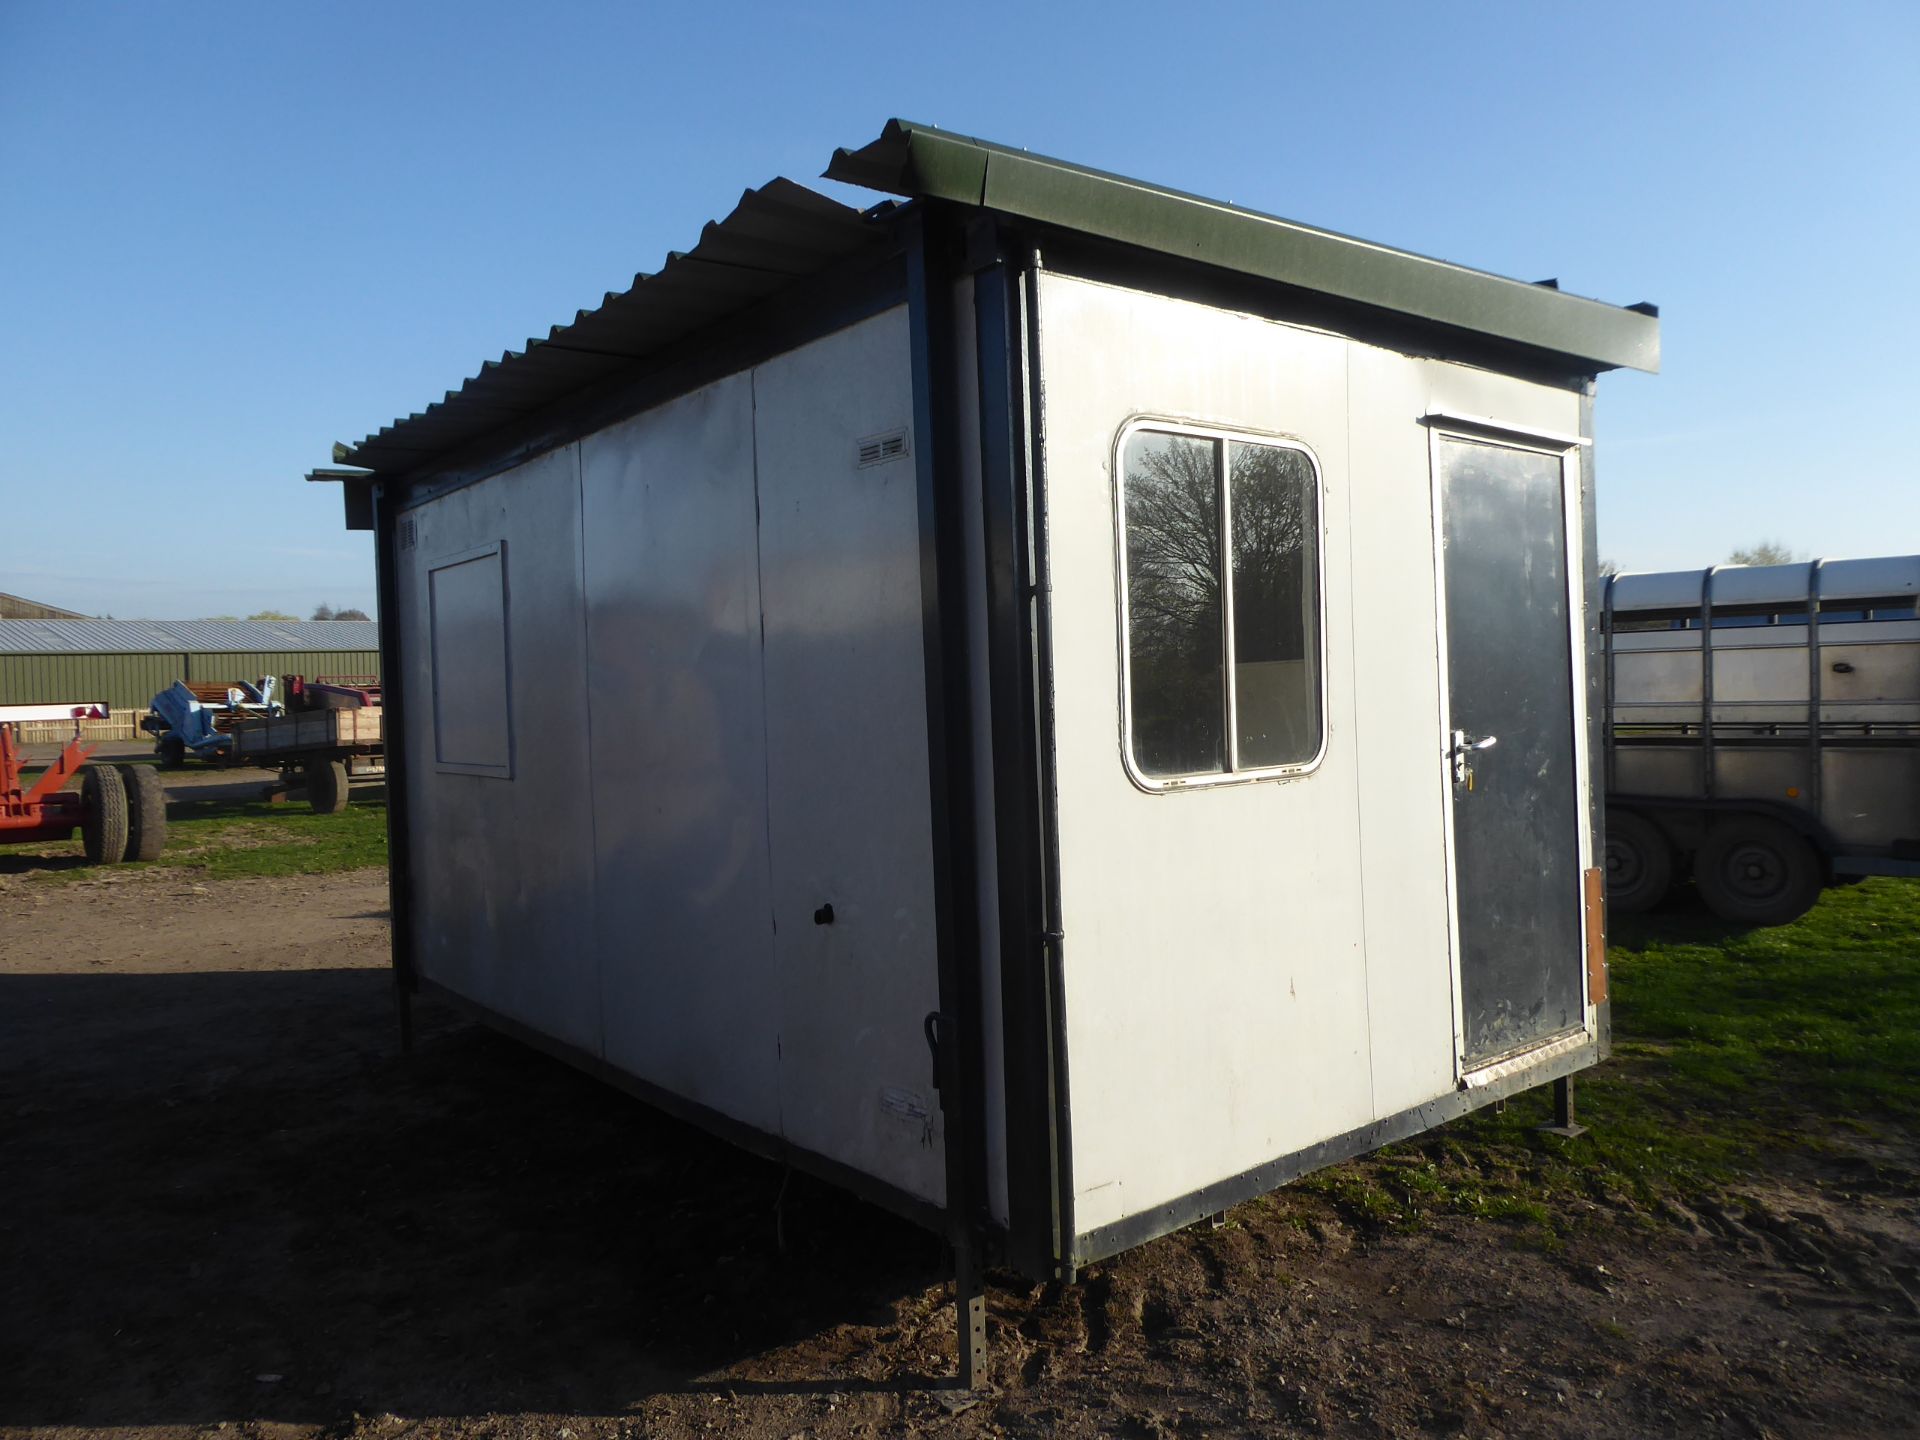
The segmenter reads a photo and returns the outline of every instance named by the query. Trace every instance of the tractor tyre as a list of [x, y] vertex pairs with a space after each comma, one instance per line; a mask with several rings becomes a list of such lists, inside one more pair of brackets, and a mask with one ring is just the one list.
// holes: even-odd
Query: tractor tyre
[[123, 859], [129, 862], [149, 862], [158, 858], [164, 848], [166, 829], [166, 798], [163, 784], [153, 766], [138, 764], [122, 764], [117, 766], [127, 798], [128, 822], [128, 837]]
[[82, 793], [84, 809], [81, 831], [85, 856], [91, 864], [119, 864], [127, 849], [129, 824], [127, 795], [118, 771], [111, 767], [89, 765], [82, 771]]

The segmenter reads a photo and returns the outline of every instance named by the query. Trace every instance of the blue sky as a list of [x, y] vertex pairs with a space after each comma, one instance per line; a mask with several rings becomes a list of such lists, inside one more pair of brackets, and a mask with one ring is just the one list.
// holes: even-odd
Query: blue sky
[[835, 145], [865, 142], [895, 113], [1472, 265], [1623, 303], [1651, 299], [1663, 308], [1665, 374], [1603, 376], [1597, 413], [1603, 551], [1627, 569], [1696, 566], [1764, 535], [1831, 556], [1920, 551], [1920, 464], [1910, 432], [1919, 394], [1920, 4], [1636, 4], [713, 6], [427, 4], [93, 4], [0, 0], [0, 495], [9, 510], [0, 588], [89, 612], [166, 618], [373, 603], [369, 541], [341, 528], [337, 494], [300, 482], [329, 450], [437, 397], [479, 365], [650, 269], [767, 177], [816, 177]]

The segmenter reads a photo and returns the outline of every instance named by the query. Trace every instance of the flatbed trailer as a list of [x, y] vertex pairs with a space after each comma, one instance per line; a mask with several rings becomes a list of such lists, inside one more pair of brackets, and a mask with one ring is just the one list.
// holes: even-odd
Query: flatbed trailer
[[303, 710], [245, 721], [234, 727], [227, 763], [279, 768], [286, 789], [303, 789], [311, 806], [320, 813], [339, 813], [348, 806], [351, 786], [385, 781], [383, 709], [377, 705], [357, 708]]

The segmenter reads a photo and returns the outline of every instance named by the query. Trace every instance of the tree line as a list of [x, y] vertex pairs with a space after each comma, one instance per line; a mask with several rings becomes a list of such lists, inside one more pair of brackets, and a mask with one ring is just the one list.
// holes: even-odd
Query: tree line
[[[232, 622], [243, 620], [254, 622], [296, 622], [300, 619], [297, 615], [268, 608], [243, 617], [234, 615], [218, 615], [201, 617], [204, 621], [217, 622]], [[328, 621], [332, 620], [366, 622], [372, 619], [365, 611], [354, 607], [337, 609], [323, 602], [316, 607], [309, 618], [314, 621]]]

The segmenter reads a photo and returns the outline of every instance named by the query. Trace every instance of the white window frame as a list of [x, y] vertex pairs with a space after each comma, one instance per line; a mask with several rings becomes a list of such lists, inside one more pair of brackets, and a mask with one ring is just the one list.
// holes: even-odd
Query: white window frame
[[[1321, 767], [1329, 747], [1329, 719], [1326, 605], [1326, 509], [1323, 471], [1317, 452], [1299, 437], [1205, 423], [1154, 414], [1132, 416], [1115, 435], [1111, 463], [1117, 566], [1116, 575], [1120, 680], [1120, 748], [1125, 771], [1137, 788], [1155, 794], [1301, 777]], [[1131, 643], [1128, 584], [1125, 454], [1130, 439], [1143, 431], [1208, 441], [1218, 445], [1224, 654], [1224, 679], [1221, 701], [1226, 727], [1227, 770], [1175, 776], [1148, 776], [1137, 763], [1133, 746]], [[1309, 759], [1280, 766], [1240, 768], [1236, 651], [1233, 622], [1234, 582], [1231, 547], [1232, 487], [1226, 446], [1237, 443], [1294, 451], [1304, 456], [1311, 469], [1315, 510], [1315, 590], [1311, 620], [1314, 626], [1319, 747]]]

